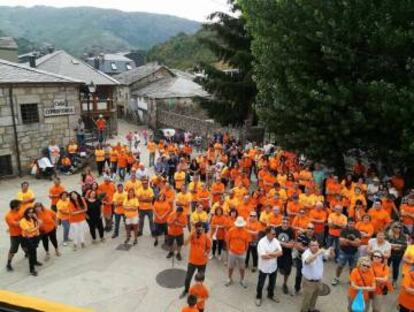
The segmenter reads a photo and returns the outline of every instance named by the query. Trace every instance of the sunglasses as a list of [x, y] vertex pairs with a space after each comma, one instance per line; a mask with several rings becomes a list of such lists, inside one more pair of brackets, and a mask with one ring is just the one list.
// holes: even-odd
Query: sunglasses
[[311, 227], [306, 228], [309, 230], [315, 230], [313, 229], [315, 228]]
[[361, 265], [362, 267], [367, 268], [371, 268], [371, 266], [369, 265]]
[[379, 255], [373, 255], [373, 258], [383, 259], [383, 257]]

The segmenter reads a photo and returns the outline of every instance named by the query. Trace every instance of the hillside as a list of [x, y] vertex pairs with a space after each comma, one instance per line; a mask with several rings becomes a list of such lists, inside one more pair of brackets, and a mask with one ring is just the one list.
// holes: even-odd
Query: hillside
[[201, 31], [190, 35], [183, 33], [181, 33], [173, 37], [169, 40], [163, 43], [157, 45], [148, 51], [147, 56], [147, 61], [157, 61], [162, 64], [164, 64], [172, 68], [176, 68], [184, 70], [193, 68], [196, 64], [201, 62], [208, 63], [215, 63], [216, 61], [215, 55], [206, 47], [199, 43], [199, 38], [206, 36], [210, 36], [213, 35], [205, 31]]
[[0, 29], [8, 35], [29, 40], [32, 42], [53, 44], [58, 49], [64, 49], [78, 56], [85, 52], [100, 51], [112, 52], [130, 49], [148, 49], [157, 44], [165, 41], [180, 32], [189, 33], [195, 33], [200, 27], [200, 23], [177, 17], [165, 15], [135, 12], [131, 13], [114, 10], [85, 7], [59, 9], [50, 7], [40, 6], [29, 8], [0, 6]]

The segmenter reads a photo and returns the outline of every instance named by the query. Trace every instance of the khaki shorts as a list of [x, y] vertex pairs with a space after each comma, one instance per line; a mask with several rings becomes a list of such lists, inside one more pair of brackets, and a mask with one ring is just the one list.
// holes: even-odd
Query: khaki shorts
[[125, 221], [126, 225], [137, 225], [138, 223], [138, 216], [137, 216], [130, 218], [126, 218]]
[[228, 268], [231, 269], [237, 268], [242, 269], [246, 268], [245, 267], [245, 262], [246, 254], [242, 254], [240, 255], [229, 252], [228, 257]]

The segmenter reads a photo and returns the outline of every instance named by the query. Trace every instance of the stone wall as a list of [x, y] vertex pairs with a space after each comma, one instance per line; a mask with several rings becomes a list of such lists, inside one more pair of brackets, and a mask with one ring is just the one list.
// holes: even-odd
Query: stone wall
[[[23, 85], [18, 87], [13, 87], [13, 99], [15, 116], [22, 167], [22, 172], [28, 172], [32, 161], [40, 156], [42, 150], [48, 146], [51, 140], [55, 140], [58, 145], [66, 146], [71, 138], [75, 138], [74, 128], [80, 115], [79, 86], [45, 85]], [[13, 126], [12, 114], [10, 106], [9, 88], [0, 86], [0, 155], [12, 155], [13, 174], [17, 174], [17, 162]], [[75, 106], [75, 114], [60, 116], [44, 116], [44, 109], [53, 107], [53, 101], [65, 99], [69, 106]], [[23, 104], [38, 104], [39, 118], [39, 123], [23, 124], [20, 106]]]

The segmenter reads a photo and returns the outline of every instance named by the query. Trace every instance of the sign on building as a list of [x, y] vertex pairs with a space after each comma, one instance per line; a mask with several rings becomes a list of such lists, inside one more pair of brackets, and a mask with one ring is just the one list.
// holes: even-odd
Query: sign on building
[[44, 115], [45, 117], [54, 116], [58, 116], [75, 114], [75, 107], [73, 106], [68, 106], [67, 101], [64, 99], [54, 99], [52, 107], [46, 108], [44, 110]]

